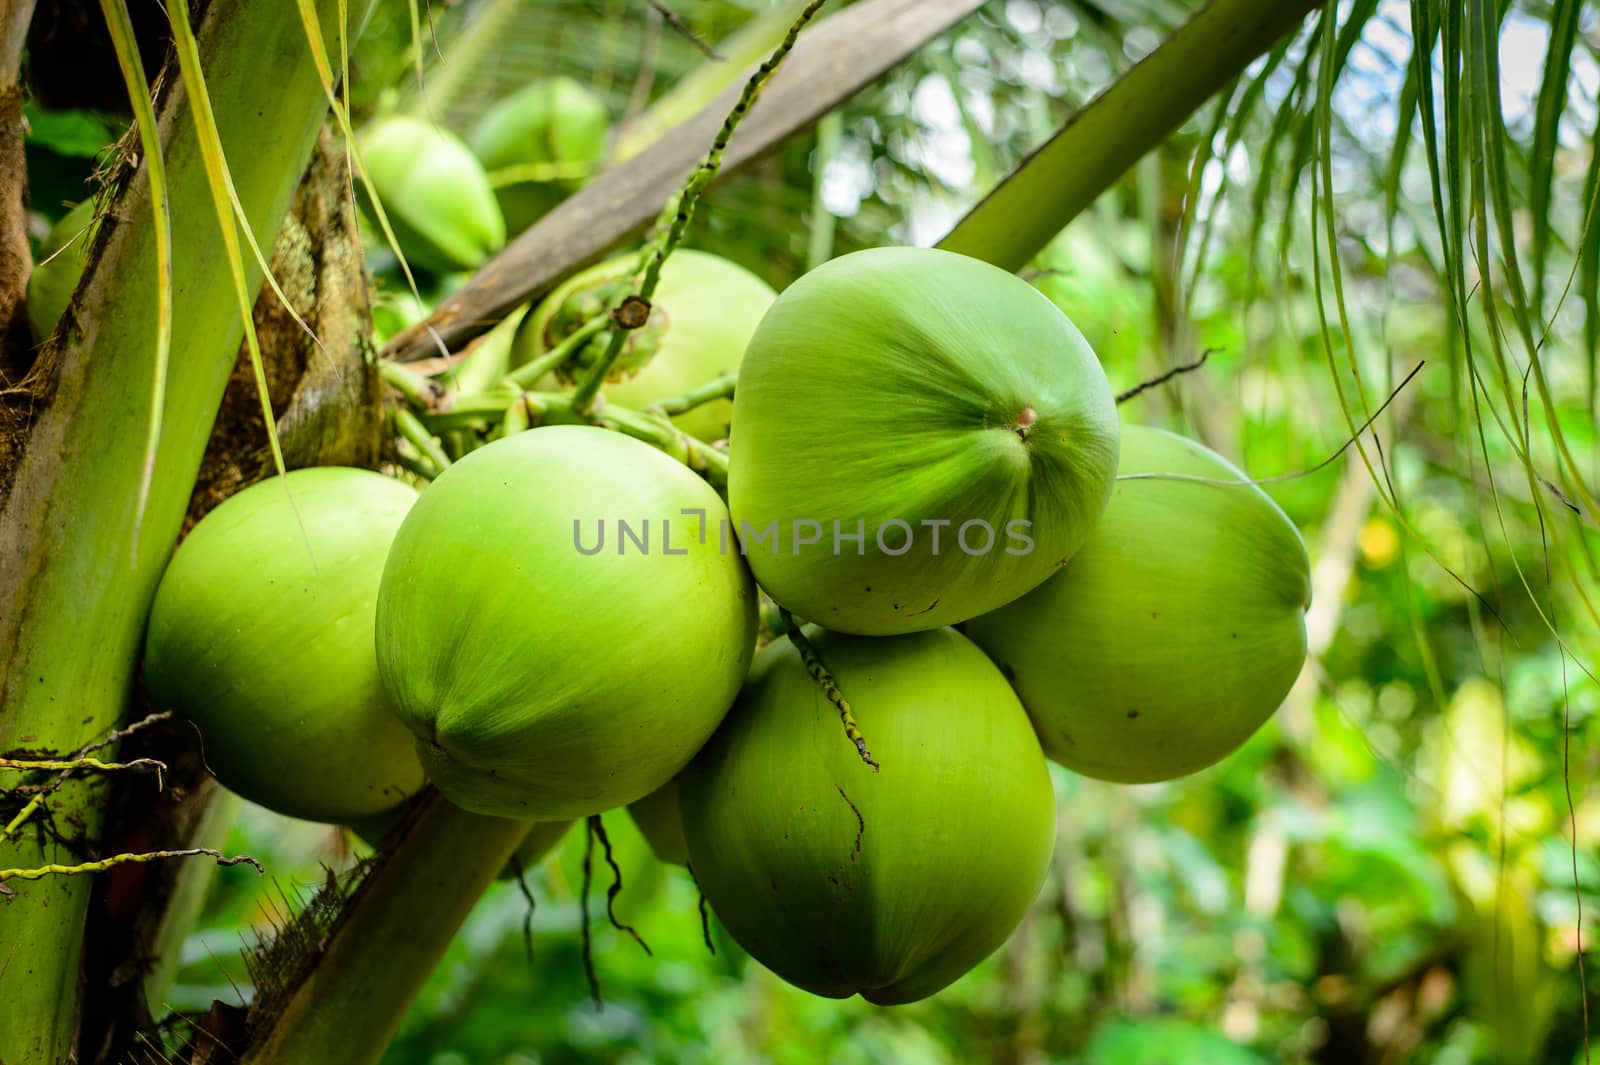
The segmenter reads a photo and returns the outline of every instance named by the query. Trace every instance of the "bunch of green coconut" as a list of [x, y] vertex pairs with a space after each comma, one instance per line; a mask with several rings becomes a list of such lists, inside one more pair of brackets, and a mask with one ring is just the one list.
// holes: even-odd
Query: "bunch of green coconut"
[[[1304, 543], [1285, 514], [1235, 467], [1199, 444], [1158, 429], [1119, 425], [1113, 394], [1090, 346], [1057, 307], [1019, 278], [979, 261], [931, 249], [885, 248], [848, 254], [809, 272], [779, 296], [730, 262], [684, 251], [669, 258], [646, 325], [602, 388], [603, 404], [644, 409], [705, 379], [738, 370], [733, 398], [676, 413], [675, 430], [710, 441], [728, 434], [726, 497], [685, 465], [637, 438], [591, 425], [550, 425], [501, 434], [463, 455], [423, 488], [360, 469], [307, 469], [243, 490], [204, 519], [178, 550], [160, 587], [149, 627], [145, 674], [158, 708], [178, 708], [200, 725], [209, 764], [228, 787], [283, 813], [341, 823], [379, 820], [426, 782], [466, 811], [552, 823], [628, 806], [663, 860], [688, 863], [722, 925], [758, 962], [811, 993], [896, 1005], [939, 992], [1008, 938], [1041, 888], [1052, 854], [1057, 814], [1047, 760], [1109, 782], [1160, 782], [1196, 771], [1230, 754], [1275, 711], [1303, 666], [1309, 577]], [[577, 276], [524, 319], [510, 346], [525, 369], [605, 316], [628, 287], [632, 259]], [[543, 381], [557, 390], [600, 355], [579, 353]], [[762, 634], [759, 593], [781, 606], [784, 632]]]

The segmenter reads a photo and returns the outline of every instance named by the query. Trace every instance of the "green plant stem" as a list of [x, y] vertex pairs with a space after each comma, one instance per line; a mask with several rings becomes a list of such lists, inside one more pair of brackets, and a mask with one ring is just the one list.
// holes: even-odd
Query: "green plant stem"
[[422, 479], [430, 482], [438, 477], [443, 471], [422, 455], [412, 455], [401, 451], [396, 456], [396, 461], [404, 469]]
[[[722, 492], [727, 486], [728, 455], [676, 428], [664, 417], [611, 404], [598, 404], [586, 412], [579, 412], [573, 392], [522, 392], [495, 391], [490, 393], [453, 397], [449, 411], [411, 415], [410, 411], [396, 410], [396, 423], [399, 428], [401, 414], [409, 415], [425, 440], [430, 432], [442, 432], [499, 420], [504, 424], [513, 418], [523, 426], [551, 424], [586, 424], [613, 430], [647, 443], [685, 464]], [[705, 401], [719, 397], [708, 395]]]
[[597, 317], [586, 322], [570, 335], [564, 338], [547, 352], [533, 359], [507, 376], [506, 381], [518, 388], [527, 388], [535, 385], [546, 375], [558, 369], [568, 361], [576, 351], [606, 328], [608, 323], [604, 317]]
[[[27, 748], [69, 752], [110, 730], [126, 711], [149, 604], [179, 531], [210, 430], [243, 334], [228, 270], [218, 269], [223, 247], [186, 90], [174, 81], [163, 99], [158, 122], [171, 216], [173, 294], [170, 349], [183, 355], [169, 364], [158, 448], [141, 521], [138, 515], [150, 411], [115, 397], [148, 396], [158, 371], [156, 223], [146, 158], [123, 187], [90, 252], [91, 267], [76, 293], [74, 322], [56, 337], [48, 385], [35, 401], [25, 449], [10, 470], [0, 510], [0, 752]], [[259, 241], [275, 239], [328, 106], [294, 8], [272, 0], [212, 5], [197, 33], [220, 141], [237, 158], [236, 191]], [[91, 878], [72, 874], [19, 884], [0, 921], [0, 1061], [56, 1063], [76, 1054], [82, 939]], [[65, 840], [28, 830], [0, 844], [0, 866], [7, 868], [73, 867], [97, 859], [103, 791], [75, 776], [48, 798], [49, 812]], [[315, 9], [322, 26], [333, 33], [342, 13], [359, 25], [371, 7], [369, 0], [323, 0]], [[252, 292], [262, 281], [258, 264], [244, 264]], [[261, 107], [262, 86], [272, 86], [272, 106]]]
[[619, 163], [637, 154], [713, 100], [781, 42], [790, 25], [801, 12], [808, 0], [783, 0], [770, 8], [757, 14], [726, 39], [718, 42], [717, 51], [722, 58], [701, 63], [685, 77], [678, 80], [642, 114], [620, 130], [609, 161]]
[[870, 753], [864, 737], [855, 719], [851, 706], [831, 673], [824, 664], [815, 648], [804, 635], [799, 625], [787, 609], [780, 606], [779, 613], [785, 627], [785, 634], [795, 648], [806, 670], [838, 712], [847, 737], [855, 747], [862, 762], [877, 772], [881, 768]]
[[429, 462], [441, 472], [451, 466], [451, 461], [440, 443], [412, 410], [402, 407], [395, 407], [393, 413], [395, 430], [401, 438], [412, 444]]
[[308, 1065], [314, 1063], [369, 1065], [378, 1062], [419, 991], [478, 899], [525, 841], [534, 849], [534, 862], [554, 847], [570, 826], [567, 822], [537, 825], [465, 812], [434, 793], [423, 800], [416, 816], [351, 897], [317, 958], [277, 1016], [251, 1019], [255, 1044], [240, 1057], [240, 1065]]
[[487, 173], [491, 187], [498, 188], [530, 182], [549, 182], [561, 180], [581, 181], [592, 174], [593, 169], [590, 165], [579, 162], [550, 162], [503, 167]]
[[[827, 0], [811, 0], [800, 12], [773, 53], [749, 78], [739, 100], [727, 116], [710, 149], [698, 167], [692, 172], [674, 201], [663, 212], [663, 219], [670, 218], [656, 242], [645, 250], [644, 275], [637, 292], [627, 299], [643, 300], [647, 307], [658, 284], [662, 267], [681, 242], [701, 197], [718, 174], [729, 142], [741, 123], [796, 43], [802, 32]], [[574, 408], [581, 415], [587, 415], [602, 384], [622, 352], [629, 329], [619, 322], [613, 329], [605, 353], [580, 382], [574, 394]]]
[[989, 261], [1010, 271], [1021, 269], [1065, 226], [1205, 102], [1319, 6], [1317, 0], [1214, 0], [1082, 110], [958, 223], [938, 246]]
[[380, 375], [385, 383], [394, 388], [412, 406], [420, 410], [430, 410], [443, 396], [443, 390], [430, 379], [399, 364], [382, 360], [379, 364]]
[[733, 398], [736, 385], [736, 374], [728, 373], [719, 376], [681, 395], [661, 400], [651, 406], [650, 411], [669, 417], [679, 415], [716, 400]]
[[837, 155], [842, 133], [842, 119], [839, 112], [833, 110], [818, 122], [813, 177], [813, 189], [808, 239], [807, 270], [814, 269], [832, 257], [837, 220], [824, 202], [824, 183], [829, 163]]

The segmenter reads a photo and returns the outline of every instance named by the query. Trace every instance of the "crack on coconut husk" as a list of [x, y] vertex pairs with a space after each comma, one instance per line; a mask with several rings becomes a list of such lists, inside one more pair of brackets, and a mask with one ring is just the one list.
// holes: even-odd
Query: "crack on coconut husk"
[[840, 796], [850, 808], [857, 821], [857, 829], [850, 857], [850, 861], [853, 865], [861, 854], [865, 827], [864, 818], [860, 810], [850, 798], [841, 785], [835, 781], [834, 785]]

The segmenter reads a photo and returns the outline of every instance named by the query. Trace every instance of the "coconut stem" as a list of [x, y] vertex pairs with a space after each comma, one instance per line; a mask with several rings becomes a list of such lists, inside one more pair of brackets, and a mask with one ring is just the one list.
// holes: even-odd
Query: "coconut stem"
[[396, 432], [404, 439], [416, 447], [420, 454], [442, 472], [451, 465], [450, 460], [439, 443], [413, 412], [403, 407], [396, 407], [393, 411], [394, 425]]
[[[449, 410], [415, 414], [402, 408], [396, 410], [396, 426], [405, 436], [407, 424], [415, 423], [426, 440], [429, 431], [442, 432], [500, 419], [505, 425], [564, 424], [586, 424], [619, 432], [657, 448], [695, 471], [720, 491], [727, 487], [728, 456], [702, 440], [682, 432], [663, 417], [609, 404], [579, 414], [575, 394], [560, 392], [498, 392], [452, 397]], [[420, 448], [423, 444], [409, 436], [405, 437]], [[411, 420], [405, 423], [402, 413]]]
[[444, 393], [443, 387], [428, 378], [399, 364], [384, 362], [379, 364], [380, 374], [384, 382], [392, 387], [412, 405], [420, 409], [428, 409], [439, 401]]
[[780, 613], [787, 627], [787, 636], [798, 652], [808, 673], [822, 689], [826, 698], [837, 708], [846, 734], [856, 748], [862, 761], [876, 772], [880, 769], [879, 763], [871, 756], [864, 737], [855, 720], [852, 709], [832, 674], [827, 670], [814, 646], [807, 640], [790, 612], [780, 606]]
[[607, 319], [602, 316], [589, 320], [545, 353], [532, 360], [507, 376], [506, 382], [521, 388], [526, 388], [537, 383], [545, 375], [558, 369], [567, 362], [578, 349], [607, 327]]
[[1115, 403], [1120, 404], [1133, 398], [1148, 390], [1159, 386], [1180, 375], [1200, 369], [1206, 362], [1210, 356], [1223, 350], [1215, 347], [1205, 349], [1194, 361], [1178, 365], [1117, 395]]
[[[733, 135], [795, 44], [800, 33], [827, 0], [812, 0], [800, 13], [781, 42], [771, 55], [749, 78], [738, 102], [725, 120], [705, 157], [663, 212], [661, 236], [645, 250], [642, 277], [638, 291], [624, 299], [618, 310], [635, 300], [648, 304], [654, 294], [663, 265], [682, 240], [700, 198], [720, 171], [724, 155]], [[579, 385], [574, 395], [574, 406], [579, 415], [587, 415], [601, 384], [621, 354], [628, 332], [645, 324], [646, 317], [636, 320], [617, 320], [604, 355]]]
[[651, 406], [648, 410], [669, 417], [679, 415], [703, 405], [721, 399], [727, 399], [733, 396], [736, 384], [736, 375], [730, 372], [719, 376], [681, 395], [661, 400]]

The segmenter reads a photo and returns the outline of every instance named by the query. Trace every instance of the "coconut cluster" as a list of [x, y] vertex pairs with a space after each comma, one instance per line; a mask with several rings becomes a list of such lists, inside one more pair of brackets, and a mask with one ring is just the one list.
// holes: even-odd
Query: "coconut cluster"
[[[1096, 355], [1065, 315], [1024, 281], [982, 262], [939, 251], [890, 247], [844, 255], [776, 294], [741, 268], [704, 254], [674, 254], [661, 277], [654, 325], [602, 387], [605, 401], [640, 410], [715, 376], [738, 373], [733, 404], [679, 413], [678, 431], [728, 443], [727, 500], [685, 465], [637, 439], [586, 424], [508, 432], [457, 460], [421, 492], [364, 470], [304, 470], [244, 491], [207, 516], [179, 549], [158, 594], [145, 660], [152, 694], [197, 722], [221, 781], [273, 809], [382, 831], [396, 802], [428, 781], [461, 808], [534, 822], [568, 821], [626, 805], [662, 860], [690, 864], [719, 920], [755, 960], [815, 994], [901, 1004], [934, 994], [979, 963], [1010, 935], [1038, 893], [1054, 850], [1055, 808], [1047, 760], [1107, 781], [1154, 781], [1194, 772], [1236, 750], [1277, 707], [1303, 666], [1310, 564], [1296, 528], [1262, 491], [1214, 452], [1166, 431], [1122, 425]], [[638, 261], [629, 257], [576, 277], [502, 336], [495, 373], [540, 358], [619, 297]], [[778, 604], [780, 632], [761, 633], [760, 594]], [[241, 577], [239, 558], [263, 560]]]

